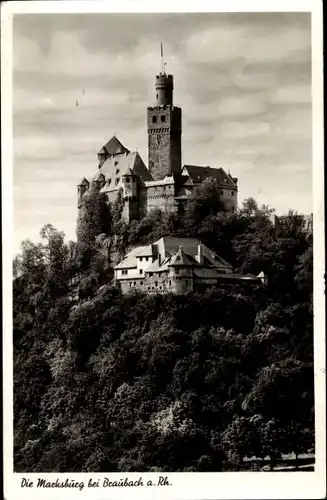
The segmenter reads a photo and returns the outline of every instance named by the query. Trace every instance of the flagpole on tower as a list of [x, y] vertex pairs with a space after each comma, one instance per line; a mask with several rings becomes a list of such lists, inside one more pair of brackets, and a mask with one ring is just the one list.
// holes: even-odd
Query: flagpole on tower
[[163, 75], [165, 71], [164, 66], [163, 51], [163, 44], [161, 40], [161, 55], [162, 69], [162, 73]]

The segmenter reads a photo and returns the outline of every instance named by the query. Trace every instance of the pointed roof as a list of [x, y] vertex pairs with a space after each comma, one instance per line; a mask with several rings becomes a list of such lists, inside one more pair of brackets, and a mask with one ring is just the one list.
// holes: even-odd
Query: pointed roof
[[169, 267], [186, 266], [190, 266], [195, 267], [193, 266], [198, 266], [198, 263], [194, 259], [189, 256], [183, 251], [182, 246], [180, 246], [178, 252], [174, 255], [173, 256], [169, 264]]
[[139, 176], [142, 181], [152, 180], [152, 176], [146, 167], [138, 152], [130, 152], [128, 153], [123, 153], [108, 157], [100, 167], [99, 171], [105, 176], [106, 182], [105, 186], [102, 188], [101, 192], [112, 191], [118, 189], [122, 186], [121, 178], [125, 175]]
[[125, 153], [129, 153], [129, 150], [123, 146], [123, 144], [118, 140], [116, 136], [113, 136], [102, 148], [100, 152], [101, 153], [106, 153], [110, 156], [113, 156], [117, 154]]
[[89, 181], [84, 177], [79, 185], [80, 186], [84, 186], [89, 185]]
[[225, 172], [223, 168], [219, 167], [220, 168], [215, 168], [208, 166], [184, 165], [182, 171], [182, 175], [188, 174], [193, 182], [202, 182], [209, 178], [213, 178], [218, 181], [219, 185], [224, 186], [237, 187], [232, 177]]

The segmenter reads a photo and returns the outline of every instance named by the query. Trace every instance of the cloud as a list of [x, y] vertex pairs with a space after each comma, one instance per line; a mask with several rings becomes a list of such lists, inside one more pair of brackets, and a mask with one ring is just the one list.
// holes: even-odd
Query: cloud
[[[16, 15], [14, 21], [14, 172], [15, 236], [37, 235], [40, 226], [51, 221], [74, 238], [76, 218], [76, 185], [83, 176], [92, 176], [97, 167], [97, 151], [114, 133], [130, 149], [138, 149], [145, 162], [147, 158], [146, 107], [155, 103], [154, 76], [160, 69], [160, 39], [164, 40], [165, 61], [175, 81], [174, 102], [183, 110], [183, 162], [207, 165], [228, 165], [240, 181], [240, 198], [256, 191], [265, 183], [265, 202], [283, 211], [290, 201], [301, 211], [311, 211], [311, 90], [310, 19], [307, 14], [211, 14], [153, 15]], [[280, 173], [288, 190], [274, 187]]]

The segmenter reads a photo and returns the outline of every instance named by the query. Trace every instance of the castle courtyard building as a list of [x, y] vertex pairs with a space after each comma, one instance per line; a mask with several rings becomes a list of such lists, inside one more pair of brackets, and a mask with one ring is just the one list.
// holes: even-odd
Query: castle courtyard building
[[120, 285], [123, 293], [129, 293], [134, 290], [142, 291], [148, 294], [159, 293], [186, 294], [192, 292], [202, 291], [209, 287], [217, 286], [222, 288], [266, 284], [266, 278], [262, 272], [259, 276], [251, 275], [241, 275], [234, 272], [232, 266], [215, 252], [210, 249], [199, 240], [194, 238], [163, 237], [157, 241], [149, 245], [137, 247], [130, 251], [121, 262], [116, 265], [114, 269], [116, 283]]

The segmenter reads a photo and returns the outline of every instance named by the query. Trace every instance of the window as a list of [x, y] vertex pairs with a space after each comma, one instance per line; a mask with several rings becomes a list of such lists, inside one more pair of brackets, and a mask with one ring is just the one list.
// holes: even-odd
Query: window
[[116, 170], [116, 175], [120, 174], [119, 173], [119, 169]]
[[149, 272], [149, 276], [152, 277], [153, 275], [153, 273], [151, 272]]
[[136, 282], [134, 282], [134, 286], [136, 286]]
[[157, 118], [158, 117], [154, 116], [152, 118], [152, 123], [156, 123], [157, 122]]
[[111, 179], [108, 179], [107, 183], [108, 185], [108, 187], [111, 183]]
[[143, 285], [143, 281], [142, 282], [141, 280], [140, 285]]
[[148, 257], [145, 257], [145, 260], [148, 261]]
[[157, 287], [158, 286], [158, 282], [156, 280], [155, 282], [155, 286]]
[[126, 183], [130, 183], [130, 178], [128, 177], [126, 177], [125, 181], [126, 179]]
[[115, 166], [118, 165], [118, 161], [116, 160], [114, 163]]
[[142, 261], [142, 257], [140, 257], [140, 261]]
[[171, 280], [169, 280], [169, 286], [171, 286]]
[[225, 194], [224, 193], [224, 191], [221, 191], [221, 195]]
[[143, 274], [143, 270], [141, 268], [139, 271], [140, 274]]
[[132, 287], [132, 282], [130, 282], [130, 287]]
[[234, 196], [234, 192], [232, 190], [231, 195], [232, 196]]
[[116, 178], [115, 184], [117, 185], [119, 182], [120, 178], [118, 178], [120, 177]]
[[166, 119], [165, 115], [161, 115], [161, 122], [165, 122], [166, 120]]
[[160, 286], [159, 289], [162, 290], [162, 286]]
[[122, 270], [122, 275], [127, 275], [128, 274], [128, 270]]
[[158, 99], [158, 94], [156, 94], [156, 99]]

